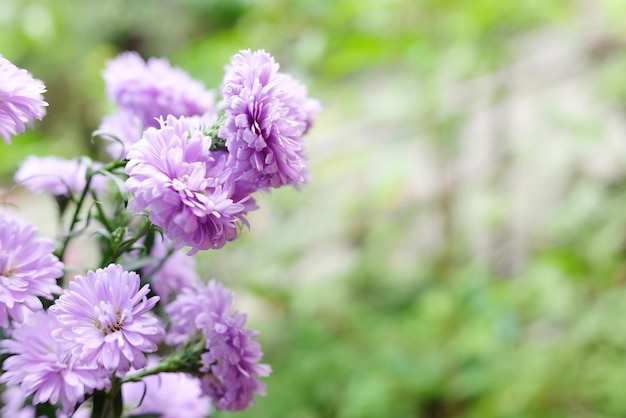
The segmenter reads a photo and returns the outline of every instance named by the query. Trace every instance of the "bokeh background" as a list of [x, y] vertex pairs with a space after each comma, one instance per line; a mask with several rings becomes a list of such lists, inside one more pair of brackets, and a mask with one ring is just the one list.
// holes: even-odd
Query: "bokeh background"
[[[310, 95], [321, 100], [324, 109], [306, 139], [312, 182], [300, 190], [282, 189], [259, 197], [261, 209], [250, 216], [251, 229], [220, 251], [205, 253], [198, 260], [204, 278], [216, 277], [237, 290], [237, 307], [247, 311], [274, 372], [267, 380], [269, 394], [247, 412], [215, 416], [315, 418], [420, 417], [626, 417], [626, 5], [617, 0], [265, 0], [106, 0], [0, 0], [0, 53], [47, 84], [48, 116], [8, 146], [0, 143], [0, 184], [8, 190], [19, 162], [28, 154], [101, 157], [102, 145], [89, 137], [111, 105], [105, 101], [100, 73], [106, 60], [129, 48], [148, 56], [164, 57], [215, 89], [232, 54], [241, 49], [267, 49], [286, 70], [309, 86]], [[31, 219], [42, 224], [55, 219], [52, 202], [17, 189], [10, 192]]]

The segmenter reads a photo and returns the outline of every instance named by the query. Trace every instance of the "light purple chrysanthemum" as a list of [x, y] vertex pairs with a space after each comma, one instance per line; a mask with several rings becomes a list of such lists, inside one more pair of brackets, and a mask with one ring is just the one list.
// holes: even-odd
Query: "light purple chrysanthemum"
[[[20, 386], [13, 385], [11, 386], [6, 386], [2, 393], [0, 398], [3, 406], [0, 409], [0, 416], [14, 418], [42, 418], [43, 416], [37, 414], [36, 407], [28, 402], [28, 396]], [[76, 411], [72, 411], [66, 412], [61, 409], [55, 410], [55, 418], [91, 418], [91, 411], [87, 403], [82, 403]]]
[[230, 164], [246, 179], [253, 182], [257, 188], [278, 187], [289, 184], [296, 186], [306, 181], [308, 175], [301, 137], [309, 128], [315, 115], [319, 109], [319, 103], [307, 97], [307, 89], [290, 76], [278, 72], [279, 66], [269, 54], [261, 50], [254, 53], [248, 50], [241, 52], [233, 57], [225, 75], [221, 88], [226, 120], [219, 130], [219, 136], [225, 140], [230, 154]]
[[133, 195], [129, 202], [130, 207], [137, 212], [148, 210], [151, 222], [163, 228], [166, 237], [173, 241], [174, 248], [180, 249], [184, 246], [191, 246], [190, 256], [201, 250], [220, 248], [237, 237], [239, 224], [248, 225], [245, 216], [248, 210], [255, 207], [248, 196], [244, 196], [239, 191], [230, 170], [225, 165], [227, 156], [224, 151], [210, 152], [211, 138], [204, 135], [196, 119], [175, 118], [171, 116], [161, 122], [161, 129], [150, 128], [144, 132], [143, 138], [134, 145], [128, 155], [126, 188]]
[[156, 297], [146, 298], [150, 290], [148, 284], [139, 289], [140, 279], [136, 273], [126, 271], [119, 265], [112, 264], [105, 268], [87, 272], [87, 277], [77, 276], [50, 309], [55, 313], [63, 327], [52, 332], [53, 336], [64, 343], [73, 355], [102, 366], [108, 371], [122, 376], [132, 367], [139, 369], [146, 365], [145, 353], [155, 352], [158, 344], [164, 334], [164, 330], [157, 318], [148, 314], [160, 298]]
[[285, 106], [288, 110], [287, 118], [304, 125], [303, 133], [306, 133], [312, 125], [316, 116], [321, 110], [321, 105], [319, 101], [308, 97], [308, 91], [307, 87], [288, 74], [282, 73], [278, 73], [279, 83], [281, 87], [277, 92], [279, 99]]
[[[86, 177], [88, 165], [94, 170], [98, 169], [102, 165], [98, 163], [93, 163], [85, 159], [74, 159], [70, 160], [52, 156], [42, 157], [28, 156], [20, 165], [14, 176], [15, 182], [20, 184], [33, 192], [38, 193], [46, 191], [58, 196], [68, 196], [71, 194], [81, 194], [86, 185]], [[90, 186], [95, 192], [100, 194], [106, 190], [107, 178], [101, 175], [97, 175], [92, 178]]]
[[[161, 373], [161, 374], [144, 377], [141, 382], [134, 382], [124, 383], [122, 387], [123, 398], [126, 405], [131, 408], [128, 413], [132, 415], [151, 414], [159, 414], [159, 418], [206, 418], [211, 412], [210, 398], [203, 396], [198, 378], [185, 373]], [[158, 363], [155, 358], [148, 358], [149, 367]]]
[[121, 159], [125, 158], [132, 145], [138, 141], [141, 137], [144, 129], [143, 124], [140, 119], [127, 110], [119, 110], [114, 113], [104, 117], [98, 129], [101, 133], [102, 138], [106, 139], [108, 143], [106, 151], [113, 159]]
[[11, 136], [17, 135], [25, 131], [27, 125], [32, 124], [35, 119], [40, 120], [45, 116], [47, 103], [43, 99], [43, 95], [46, 91], [45, 85], [40, 80], [33, 78], [29, 72], [17, 67], [0, 54], [0, 134], [6, 143], [11, 143]]
[[18, 418], [36, 418], [36, 410], [34, 405], [25, 405], [28, 395], [24, 392], [20, 386], [13, 385], [15, 386], [6, 386], [1, 395], [2, 407], [0, 410], [0, 416]]
[[93, 363], [86, 363], [69, 355], [63, 344], [53, 339], [51, 333], [61, 326], [56, 317], [48, 311], [41, 311], [29, 316], [23, 324], [12, 331], [10, 339], [3, 340], [0, 344], [4, 353], [13, 354], [3, 362], [4, 373], [0, 377], [0, 381], [12, 385], [19, 385], [26, 395], [33, 395], [33, 404], [48, 402], [54, 404], [61, 401], [63, 411], [68, 412], [73, 411], [75, 404], [84, 400], [86, 394], [92, 393], [93, 389], [104, 389], [109, 383], [108, 376], [103, 375], [102, 370]]
[[199, 291], [203, 285], [199, 284], [196, 286], [185, 288], [180, 291], [175, 300], [166, 306], [165, 311], [170, 319], [168, 331], [165, 337], [165, 342], [170, 345], [179, 345], [188, 341], [193, 337], [200, 334], [200, 330], [196, 323], [196, 318], [206, 309], [215, 309], [205, 304], [205, 298], [203, 298], [203, 293]]
[[52, 299], [54, 294], [58, 294], [62, 291], [55, 281], [63, 276], [63, 265], [54, 254], [54, 242], [47, 238], [37, 237], [37, 229], [34, 225], [14, 219], [0, 212], [0, 327], [7, 327], [9, 323], [9, 317], [18, 322], [22, 322], [24, 318], [24, 309], [34, 312], [44, 309], [38, 297]]
[[203, 394], [209, 395], [219, 410], [242, 410], [254, 403], [254, 394], [265, 395], [265, 383], [258, 378], [270, 375], [271, 369], [269, 365], [259, 363], [262, 357], [261, 346], [253, 339], [258, 335], [257, 331], [245, 329], [246, 315], [238, 312], [231, 313], [234, 293], [213, 279], [205, 286], [199, 286], [193, 289], [184, 289], [176, 300], [165, 308], [171, 320], [171, 328], [166, 339], [171, 343], [180, 343], [191, 337], [199, 330], [204, 335], [206, 352], [201, 355], [203, 365], [199, 371], [205, 374], [201, 377]]
[[150, 283], [153, 290], [161, 299], [161, 301], [168, 301], [173, 293], [177, 293], [180, 289], [197, 285], [200, 281], [196, 271], [196, 266], [195, 259], [187, 255], [183, 252], [179, 250], [174, 250], [170, 255], [169, 253], [172, 249], [171, 244], [169, 240], [165, 240], [157, 233], [150, 255], [159, 261], [167, 257], [160, 267], [155, 264], [151, 264], [143, 268], [143, 273], [144, 277], [150, 277]]
[[[155, 118], [173, 116], [186, 116], [201, 115], [215, 110], [215, 96], [212, 91], [208, 91], [202, 83], [192, 78], [182, 69], [171, 67], [167, 59], [161, 58], [150, 58], [146, 63], [138, 53], [127, 51], [107, 63], [103, 75], [107, 97], [117, 105], [119, 114], [112, 120], [106, 120], [99, 128], [115, 134], [122, 140], [127, 152], [133, 143], [140, 139], [142, 131], [150, 127], [159, 127]], [[132, 137], [132, 132], [139, 125], [139, 131]], [[109, 151], [116, 151], [115, 147]]]

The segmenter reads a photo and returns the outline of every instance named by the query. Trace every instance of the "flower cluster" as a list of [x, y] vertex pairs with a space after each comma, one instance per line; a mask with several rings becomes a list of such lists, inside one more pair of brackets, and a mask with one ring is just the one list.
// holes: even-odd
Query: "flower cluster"
[[187, 342], [199, 332], [204, 342], [204, 351], [201, 355], [202, 365], [200, 369], [203, 393], [215, 400], [218, 409], [235, 411], [244, 409], [254, 402], [254, 393], [265, 394], [265, 384], [257, 378], [270, 375], [271, 368], [264, 364], [259, 364], [262, 354], [260, 346], [254, 339], [258, 332], [244, 328], [246, 315], [239, 312], [231, 313], [234, 293], [212, 279], [207, 285], [200, 285], [190, 288], [183, 289], [178, 298], [166, 307], [166, 311], [170, 318], [171, 329], [167, 339], [171, 344], [179, 344]]
[[319, 103], [307, 97], [307, 89], [290, 76], [278, 71], [279, 66], [270, 55], [263, 51], [243, 51], [234, 56], [228, 69], [221, 89], [226, 117], [226, 122], [220, 127], [219, 135], [226, 140], [230, 162], [243, 178], [253, 182], [258, 188], [267, 187], [279, 187], [283, 185], [297, 185], [306, 181], [307, 177], [306, 163], [301, 138], [310, 126], [315, 115], [319, 110]]
[[[248, 213], [258, 209], [254, 193], [288, 185], [297, 187], [308, 179], [302, 136], [308, 131], [321, 105], [308, 97], [306, 87], [287, 74], [279, 72], [279, 66], [266, 51], [242, 51], [233, 57], [217, 94], [164, 59], [152, 58], [145, 61], [135, 52], [125, 52], [108, 62], [103, 73], [107, 98], [117, 106], [115, 112], [105, 117], [94, 136], [106, 140], [110, 161], [31, 156], [22, 161], [13, 180], [33, 193], [50, 192], [59, 206], [61, 232], [56, 240], [39, 236], [37, 227], [0, 206], [0, 352], [5, 358], [2, 364], [1, 416], [96, 417], [148, 416], [204, 418], [216, 410], [239, 411], [254, 404], [256, 395], [265, 395], [270, 366], [261, 362], [263, 355], [256, 331], [246, 328], [247, 314], [234, 310], [234, 292], [215, 280], [203, 281], [191, 256], [203, 250], [219, 249], [238, 238], [243, 227], [249, 227]], [[6, 142], [45, 115], [44, 84], [0, 56], [0, 134]], [[67, 266], [71, 242], [81, 236], [95, 240], [100, 264], [79, 267], [84, 274], [70, 274], [78, 266]]]
[[195, 254], [198, 250], [217, 249], [236, 238], [238, 229], [237, 221], [247, 225], [245, 215], [251, 207], [250, 196], [241, 192], [225, 164], [225, 152], [211, 150], [211, 138], [204, 135], [202, 120], [170, 117], [160, 121], [160, 128], [147, 128], [143, 137], [128, 153], [129, 162], [126, 167], [129, 178], [126, 183], [126, 188], [133, 196], [129, 202], [131, 208], [139, 212], [148, 208], [150, 221], [163, 228], [167, 237], [172, 240], [176, 249], [188, 246], [192, 248], [190, 254]]
[[170, 115], [177, 117], [199, 115], [213, 111], [215, 107], [215, 96], [213, 92], [206, 90], [202, 83], [193, 79], [181, 68], [172, 68], [166, 59], [150, 58], [146, 63], [137, 52], [127, 51], [109, 62], [103, 73], [106, 87], [106, 95], [117, 107], [117, 111], [105, 117], [99, 129], [110, 134], [120, 142], [115, 142], [107, 149], [113, 158], [126, 155], [132, 145], [140, 139], [145, 129], [158, 126], [156, 119]]
[[2, 341], [2, 352], [14, 354], [4, 361], [3, 367], [5, 371], [0, 378], [2, 382], [15, 386], [20, 385], [21, 390], [27, 395], [33, 395], [33, 402], [37, 404], [45, 402], [50, 402], [54, 404], [61, 400], [62, 410], [66, 413], [73, 411], [76, 403], [84, 400], [86, 394], [91, 394], [96, 389], [102, 389], [109, 386], [106, 375], [96, 364], [86, 361], [79, 357], [72, 356], [67, 351], [62, 341], [53, 338], [52, 332], [61, 329], [62, 325], [57, 316], [48, 310], [39, 312], [30, 316], [26, 322], [14, 329], [11, 338]]

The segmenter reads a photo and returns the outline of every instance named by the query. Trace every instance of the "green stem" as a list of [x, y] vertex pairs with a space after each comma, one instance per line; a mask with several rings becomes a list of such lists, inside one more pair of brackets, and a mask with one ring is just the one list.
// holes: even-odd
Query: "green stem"
[[93, 174], [89, 169], [86, 178], [86, 183], [84, 188], [77, 203], [73, 214], [68, 233], [64, 237], [61, 246], [54, 254], [61, 260], [63, 260], [65, 252], [70, 241], [73, 237], [74, 229], [79, 220], [80, 213], [86, 198], [90, 189], [91, 182]]
[[158, 263], [156, 265], [151, 271], [148, 275], [146, 275], [142, 276], [142, 280], [143, 280], [147, 283], [151, 283], [152, 281], [152, 277], [158, 272], [159, 272], [162, 267], [174, 252], [175, 250], [174, 248], [170, 248], [165, 256], [159, 259]]
[[111, 380], [111, 388], [107, 391], [96, 391], [93, 395], [93, 405], [91, 418], [121, 418], [123, 411], [123, 399], [121, 389], [122, 381], [114, 375]]
[[105, 391], [100, 390], [93, 392], [92, 411], [91, 418], [99, 418], [103, 417], [104, 408], [105, 400]]
[[115, 255], [115, 259], [116, 258], [129, 251], [135, 243], [139, 241], [143, 237], [147, 235], [152, 227], [152, 223], [146, 218], [144, 222], [136, 233], [122, 244]]
[[152, 223], [147, 219], [146, 219], [138, 231], [131, 237], [119, 245], [119, 247], [115, 246], [112, 252], [108, 252], [104, 254], [100, 264], [101, 266], [105, 266], [111, 263], [116, 262], [119, 257], [126, 253], [130, 251], [135, 243], [149, 232], [152, 227]]
[[98, 219], [105, 227], [109, 232], [113, 231], [113, 227], [112, 226], [108, 220], [105, 213], [100, 201], [98, 199], [96, 193], [92, 189], [91, 194], [93, 201], [94, 199], [94, 204], [98, 213], [99, 217], [99, 219]]
[[116, 169], [121, 167], [125, 167], [127, 163], [127, 161], [123, 159], [117, 159], [119, 160], [115, 160], [100, 168], [98, 171], [105, 171], [112, 172]]
[[178, 350], [174, 352], [157, 365], [149, 369], [144, 370], [132, 375], [124, 377], [121, 383], [132, 382], [139, 382], [145, 377], [162, 373], [168, 373], [181, 372], [199, 375], [199, 370], [201, 366], [201, 354], [206, 351], [204, 338], [186, 344]]
[[132, 382], [141, 382], [143, 378], [148, 376], [155, 375], [161, 373], [178, 372], [172, 366], [164, 362], [152, 368], [143, 370], [133, 375], [127, 376], [123, 379], [123, 383]]
[[113, 381], [116, 390], [111, 389], [110, 394], [110, 398], [109, 398], [113, 408], [113, 418], [121, 418], [123, 410], [123, 397], [121, 389], [121, 382], [119, 378], [115, 377], [114, 376]]

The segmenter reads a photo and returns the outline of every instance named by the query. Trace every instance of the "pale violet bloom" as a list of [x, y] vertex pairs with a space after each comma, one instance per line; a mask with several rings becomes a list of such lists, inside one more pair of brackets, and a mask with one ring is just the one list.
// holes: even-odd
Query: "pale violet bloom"
[[11, 143], [11, 137], [24, 132], [27, 126], [32, 124], [36, 120], [40, 120], [45, 116], [47, 103], [43, 99], [43, 94], [47, 91], [42, 81], [34, 78], [28, 71], [19, 68], [0, 54], [0, 134], [6, 143]]
[[198, 119], [175, 118], [171, 116], [160, 122], [160, 128], [150, 128], [144, 132], [143, 138], [133, 146], [127, 157], [126, 171], [129, 176], [125, 186], [131, 195], [129, 206], [136, 212], [147, 210], [150, 221], [163, 229], [165, 236], [171, 240], [175, 249], [191, 246], [190, 256], [201, 250], [222, 248], [226, 242], [236, 240], [241, 225], [247, 225], [246, 215], [249, 210], [256, 208], [248, 194], [248, 189], [239, 189], [231, 170], [226, 165], [227, 153], [223, 151], [211, 151], [212, 139], [203, 134], [202, 125], [198, 125]]
[[24, 314], [29, 311], [34, 312], [42, 310], [43, 306], [39, 298], [53, 299], [53, 295], [63, 292], [57, 284], [57, 280], [63, 276], [63, 263], [53, 254], [55, 246], [51, 239], [37, 236], [38, 231], [35, 225], [19, 220], [12, 216], [0, 212], [0, 327], [9, 327], [9, 319], [19, 322], [24, 321]]
[[106, 95], [117, 107], [116, 113], [104, 119], [100, 129], [116, 136], [122, 142], [114, 144], [106, 150], [115, 158], [124, 157], [132, 145], [141, 138], [141, 132], [150, 127], [159, 127], [157, 119], [171, 115], [176, 117], [201, 115], [215, 110], [215, 92], [207, 90], [201, 82], [192, 78], [184, 70], [171, 66], [166, 58], [150, 58], [146, 61], [136, 52], [128, 51], [107, 62], [103, 75]]
[[[0, 416], [14, 418], [44, 418], [37, 414], [35, 406], [27, 403], [28, 396], [20, 386], [16, 385], [6, 386], [2, 393], [0, 398], [3, 406], [0, 409]], [[87, 403], [83, 403], [74, 411], [67, 413], [61, 409], [56, 409], [55, 418], [91, 418], [91, 410]]]
[[309, 128], [320, 107], [319, 102], [308, 98], [306, 88], [290, 76], [279, 72], [279, 66], [269, 54], [262, 50], [253, 52], [246, 50], [232, 57], [230, 65], [226, 71], [221, 89], [226, 120], [219, 130], [219, 136], [225, 140], [229, 153], [229, 165], [243, 178], [253, 183], [257, 188], [278, 187], [285, 185], [297, 186], [308, 180], [308, 171], [301, 137]]
[[[39, 157], [35, 156], [28, 156], [20, 165], [14, 176], [14, 181], [33, 192], [37, 193], [48, 192], [56, 196], [64, 196], [68, 197], [72, 194], [78, 194], [82, 193], [86, 185], [88, 165], [93, 170], [99, 169], [101, 164], [92, 162], [87, 159], [66, 159], [54, 156]], [[90, 188], [98, 194], [102, 194], [106, 191], [108, 180], [105, 176], [96, 174], [92, 176]]]
[[260, 363], [263, 354], [259, 343], [254, 340], [259, 332], [245, 328], [246, 315], [239, 312], [232, 312], [234, 293], [215, 280], [211, 280], [208, 284], [182, 290], [177, 299], [166, 307], [166, 312], [169, 316], [171, 327], [166, 338], [169, 344], [180, 344], [200, 334], [205, 340], [206, 352], [202, 354], [201, 379], [202, 392], [210, 397], [218, 410], [236, 411], [245, 409], [254, 403], [254, 394], [265, 395], [265, 383], [258, 378], [270, 375], [271, 369], [269, 365]]
[[140, 286], [140, 276], [133, 272], [127, 272], [119, 265], [112, 264], [105, 268], [87, 272], [87, 276], [77, 276], [70, 282], [69, 286], [50, 309], [57, 317], [62, 326], [53, 331], [53, 336], [63, 343], [73, 356], [103, 367], [109, 372], [122, 376], [132, 368], [138, 369], [146, 366], [146, 353], [156, 352], [158, 344], [164, 335], [164, 330], [160, 322], [150, 311], [160, 299], [156, 296], [148, 298], [149, 285]]
[[85, 362], [81, 359], [71, 357], [62, 343], [54, 339], [51, 334], [55, 330], [61, 327], [56, 317], [48, 311], [40, 311], [29, 316], [23, 324], [12, 330], [10, 338], [4, 340], [0, 343], [2, 353], [11, 354], [3, 363], [4, 372], [0, 376], [0, 381], [12, 385], [18, 385], [26, 396], [33, 395], [32, 402], [36, 404], [47, 402], [54, 404], [61, 402], [63, 412], [68, 413], [73, 411], [77, 402], [81, 402], [85, 399], [85, 395], [92, 393], [94, 389], [103, 389], [109, 385], [109, 379], [95, 363]]

